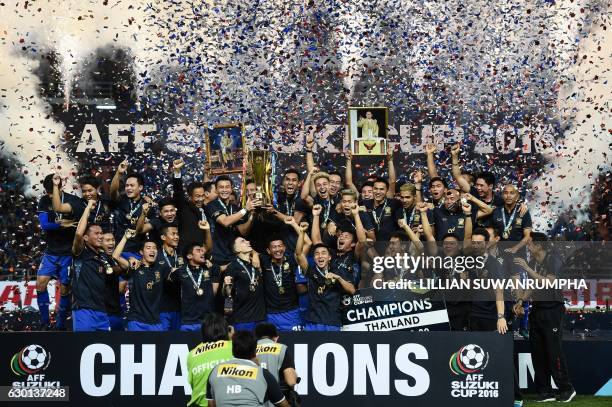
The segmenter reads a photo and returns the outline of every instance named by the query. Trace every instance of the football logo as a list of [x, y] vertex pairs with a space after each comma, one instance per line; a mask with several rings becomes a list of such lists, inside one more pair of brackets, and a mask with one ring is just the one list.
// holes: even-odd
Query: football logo
[[459, 350], [452, 355], [449, 361], [449, 366], [452, 373], [456, 375], [472, 374], [482, 370], [487, 366], [489, 355], [478, 345], [470, 344], [460, 348]]
[[50, 363], [51, 357], [51, 353], [46, 351], [42, 346], [34, 344], [25, 347], [13, 356], [11, 360], [11, 369], [13, 373], [19, 376], [26, 376], [46, 369]]

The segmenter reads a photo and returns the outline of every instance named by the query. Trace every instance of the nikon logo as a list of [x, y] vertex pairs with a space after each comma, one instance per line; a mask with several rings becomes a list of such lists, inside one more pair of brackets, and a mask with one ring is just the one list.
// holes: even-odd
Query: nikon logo
[[252, 367], [244, 366], [233, 364], [223, 364], [218, 369], [218, 377], [230, 377], [248, 379], [256, 379], [257, 375], [257, 367]]
[[197, 348], [195, 352], [195, 355], [211, 350], [220, 349], [226, 347], [227, 343], [226, 341], [216, 341], [218, 342], [211, 343], [207, 343], [202, 346]]
[[276, 345], [258, 345], [257, 348], [257, 354], [279, 354], [281, 349], [280, 346]]

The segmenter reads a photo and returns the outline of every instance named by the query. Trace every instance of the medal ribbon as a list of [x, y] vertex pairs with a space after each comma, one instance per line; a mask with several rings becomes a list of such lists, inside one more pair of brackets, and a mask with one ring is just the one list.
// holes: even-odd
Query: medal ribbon
[[101, 207], [102, 206], [100, 201], [98, 201], [96, 207], [96, 212], [94, 218], [94, 222], [98, 221], [97, 220], [98, 215]]
[[409, 227], [411, 226], [415, 213], [416, 209], [416, 205], [414, 206], [409, 219], [406, 219], [406, 213], [405, 209], [403, 209], [404, 219]]
[[163, 254], [166, 260], [171, 267], [172, 268], [176, 267], [178, 262], [178, 256], [175, 249], [175, 251], [173, 257], [174, 262], [171, 262], [168, 256], [166, 251], [162, 247]]
[[322, 270], [316, 265], [315, 264], [315, 268], [318, 273], [321, 277], [325, 278], [325, 274], [326, 274], [328, 269]]
[[188, 275], [193, 283], [194, 287], [196, 290], [200, 289], [200, 286], [203, 274], [203, 270], [201, 268], [200, 271], [197, 282], [196, 281], [194, 278], [192, 273], [188, 265], [186, 265], [186, 270]]
[[506, 221], [506, 211], [504, 207], [502, 210], [502, 219], [504, 228], [503, 233], [507, 233], [511, 227], [515, 217], [518, 208], [518, 204], [515, 204], [515, 206], [513, 210], [510, 218], [507, 224]]
[[283, 268], [285, 264], [284, 260], [281, 265], [279, 267], [279, 272], [277, 275], [276, 271], [275, 266], [273, 262], [271, 262], [271, 266], [275, 282], [279, 288], [282, 287], [282, 276]]
[[377, 208], [373, 208], [372, 215], [373, 213], [373, 217], [377, 226], [377, 228], [380, 228], [380, 221], [381, 221], [388, 203], [387, 198], [385, 198], [384, 204], [382, 207], [381, 215], [379, 217], [377, 213]]
[[330, 212], [331, 205], [331, 201], [327, 199], [326, 204], [324, 204], [325, 210], [325, 212], [323, 216], [323, 222], [324, 224], [328, 221]]
[[249, 277], [250, 283], [254, 285], [255, 283], [255, 278], [256, 272], [250, 264], [248, 265], [251, 267], [247, 267], [243, 262], [241, 259], [237, 259], [239, 263], [242, 267], [247, 273]]
[[290, 206], [289, 203], [289, 198], [286, 194], [285, 197], [286, 214], [289, 216], [293, 216], [295, 205], [295, 201], [296, 199], [295, 196], [292, 202]]
[[228, 214], [228, 209], [226, 205], [224, 203], [219, 197], [218, 199], [219, 202], [223, 208], [226, 215], [232, 215], [233, 213], [233, 208], [230, 204], [229, 212]]
[[109, 268], [112, 274], [112, 268], [111, 264], [107, 261], [106, 260], [104, 255], [99, 255], [99, 258], [100, 260], [103, 264], [105, 268], [105, 271], [108, 275]]
[[129, 202], [130, 206], [130, 211], [129, 216], [130, 220], [131, 218], [138, 210], [142, 205], [142, 200], [140, 200], [140, 203], [134, 208], [132, 208], [132, 201], [130, 198]]

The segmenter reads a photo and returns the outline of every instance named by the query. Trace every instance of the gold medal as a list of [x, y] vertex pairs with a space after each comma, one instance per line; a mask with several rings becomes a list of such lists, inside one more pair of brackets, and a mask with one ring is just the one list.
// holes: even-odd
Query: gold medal
[[321, 229], [326, 229], [327, 225], [327, 221], [324, 221], [321, 226], [323, 228]]
[[325, 290], [325, 286], [319, 286], [317, 291], [319, 295], [320, 294], [323, 294]]
[[284, 294], [285, 292], [285, 291], [284, 287], [280, 286], [278, 292], [279, 290], [279, 294]]
[[255, 292], [256, 290], [256, 285], [255, 283], [251, 283], [249, 287], [249, 288], [251, 292]]
[[289, 269], [289, 265], [288, 263], [284, 263], [283, 268], [284, 270], [288, 270]]
[[126, 217], [127, 220], [130, 221], [132, 217], [131, 214], [127, 214]]
[[202, 288], [198, 288], [196, 292], [196, 293], [198, 296], [202, 296], [204, 294], [204, 290]]
[[113, 274], [113, 269], [109, 264], [106, 268], [106, 274], [109, 275]]
[[508, 231], [505, 231], [502, 236], [506, 241], [509, 237], [509, 235]]

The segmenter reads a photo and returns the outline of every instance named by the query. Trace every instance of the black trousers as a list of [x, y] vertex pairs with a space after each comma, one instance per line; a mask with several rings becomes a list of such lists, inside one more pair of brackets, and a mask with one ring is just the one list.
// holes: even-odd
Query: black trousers
[[469, 321], [469, 331], [497, 331], [497, 319], [490, 319], [470, 316]]
[[562, 350], [562, 322], [565, 312], [565, 308], [563, 304], [549, 308], [532, 307], [529, 318], [529, 338], [531, 349], [532, 361], [535, 374], [535, 386], [539, 394], [550, 394], [554, 393], [551, 384], [551, 376], [560, 392], [565, 392], [573, 390], [569, 378], [565, 356]]
[[[475, 317], [469, 317], [469, 325], [470, 331], [497, 331], [497, 320]], [[518, 372], [515, 359], [513, 354], [514, 381], [513, 385], [514, 389], [514, 400], [523, 400], [522, 393], [519, 386], [518, 377]], [[510, 326], [509, 326], [507, 335], [513, 335]]]
[[451, 331], [467, 331], [469, 325], [470, 302], [447, 302], [447, 310], [449, 321]]

